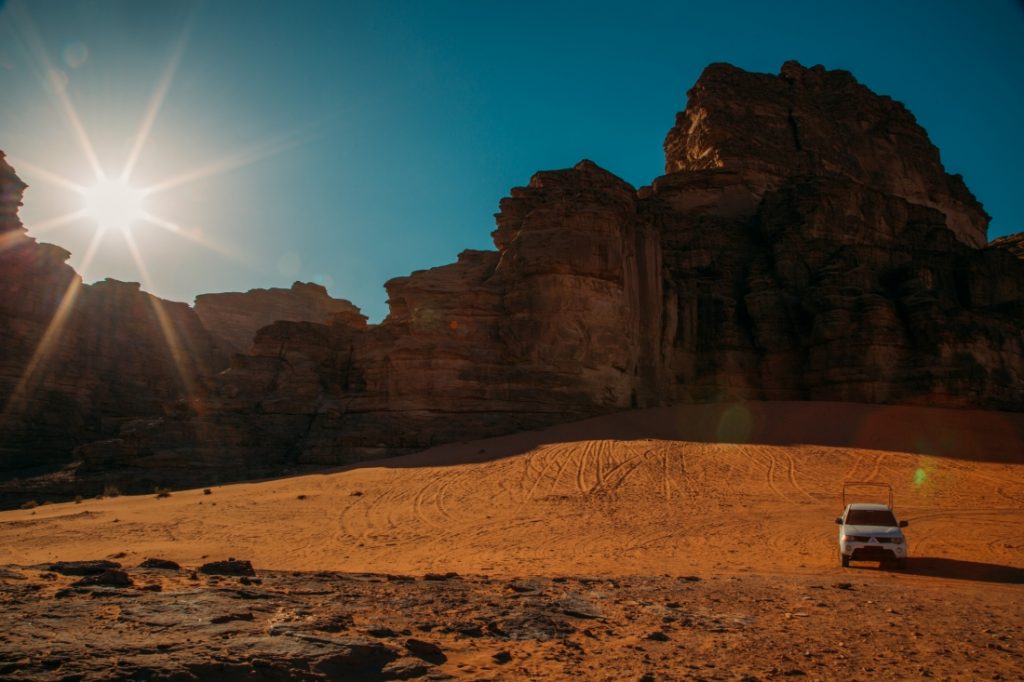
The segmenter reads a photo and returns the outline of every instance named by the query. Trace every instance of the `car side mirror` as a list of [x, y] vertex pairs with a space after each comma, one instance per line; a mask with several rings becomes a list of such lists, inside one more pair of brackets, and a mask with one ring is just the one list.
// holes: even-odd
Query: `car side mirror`
[[838, 525], [842, 525], [843, 521], [841, 517], [836, 517], [835, 519], [835, 523]]
[[908, 521], [904, 520], [899, 522], [899, 527], [903, 528], [908, 527], [909, 524]]

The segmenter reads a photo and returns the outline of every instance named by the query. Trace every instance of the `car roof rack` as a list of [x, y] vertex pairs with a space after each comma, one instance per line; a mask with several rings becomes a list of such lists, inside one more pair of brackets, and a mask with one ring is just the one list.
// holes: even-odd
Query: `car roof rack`
[[881, 487], [887, 489], [888, 497], [888, 507], [891, 511], [893, 507], [893, 489], [891, 485], [887, 483], [875, 482], [843, 482], [843, 507], [845, 508], [848, 504], [847, 500], [848, 492], [848, 488], [858, 486]]

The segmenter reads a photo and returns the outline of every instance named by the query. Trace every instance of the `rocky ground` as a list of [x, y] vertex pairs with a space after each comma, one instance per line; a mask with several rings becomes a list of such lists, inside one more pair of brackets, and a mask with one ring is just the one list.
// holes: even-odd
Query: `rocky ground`
[[249, 571], [247, 561], [178, 568], [116, 568], [117, 561], [0, 568], [0, 601], [8, 622], [0, 635], [0, 677], [13, 680], [276, 679], [553, 679], [732, 680], [813, 679], [888, 680], [925, 678], [1014, 680], [1024, 677], [1024, 572], [1001, 576], [986, 589], [960, 594], [955, 581], [909, 585], [868, 564], [839, 580], [790, 575], [641, 577], [403, 575], [354, 573]]
[[[1024, 679], [1024, 478], [1018, 423], [1005, 414], [828, 404], [748, 404], [722, 412], [684, 408], [637, 411], [540, 431], [443, 447], [345, 470], [242, 484], [33, 506], [0, 513], [0, 680], [176, 679], [405, 679], [782, 680]], [[909, 566], [901, 571], [866, 563], [843, 569], [837, 557], [835, 516], [841, 512], [843, 480], [893, 484], [896, 515], [908, 523]], [[945, 448], [943, 457], [912, 453], [930, 441]], [[701, 429], [745, 443], [714, 443]]]

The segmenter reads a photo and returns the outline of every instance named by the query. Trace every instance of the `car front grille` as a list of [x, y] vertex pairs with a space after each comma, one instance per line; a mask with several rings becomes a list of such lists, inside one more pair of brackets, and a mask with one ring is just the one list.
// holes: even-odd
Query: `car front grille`
[[847, 537], [847, 541], [858, 542], [862, 542], [866, 543], [874, 539], [876, 542], [884, 544], [895, 544], [899, 542], [899, 538], [888, 537], [884, 537], [860, 536], [851, 535]]

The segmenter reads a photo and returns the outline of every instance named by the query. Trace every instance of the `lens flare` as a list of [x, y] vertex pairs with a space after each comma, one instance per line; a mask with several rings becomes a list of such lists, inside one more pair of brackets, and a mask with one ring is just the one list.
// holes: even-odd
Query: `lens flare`
[[742, 404], [735, 404], [728, 407], [721, 415], [717, 426], [716, 435], [719, 442], [728, 443], [747, 443], [753, 428], [753, 416], [748, 408]]

